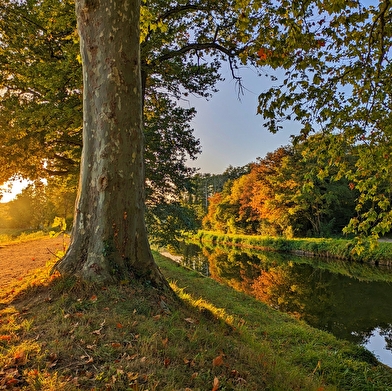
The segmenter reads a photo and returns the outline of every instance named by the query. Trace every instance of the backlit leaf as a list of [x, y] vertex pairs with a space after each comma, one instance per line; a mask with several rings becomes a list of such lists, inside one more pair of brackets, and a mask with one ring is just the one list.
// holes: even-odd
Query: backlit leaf
[[212, 391], [217, 391], [219, 388], [219, 379], [216, 377], [215, 377], [213, 382], [213, 386]]

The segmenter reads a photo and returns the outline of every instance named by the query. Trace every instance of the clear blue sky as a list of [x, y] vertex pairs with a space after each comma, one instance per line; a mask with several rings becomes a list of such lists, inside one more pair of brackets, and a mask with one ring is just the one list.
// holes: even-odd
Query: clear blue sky
[[200, 139], [202, 148], [202, 153], [196, 161], [189, 162], [190, 166], [200, 168], [200, 172], [217, 174], [221, 173], [230, 165], [237, 167], [255, 161], [257, 157], [264, 157], [267, 153], [275, 150], [282, 145], [290, 144], [290, 135], [298, 133], [299, 126], [291, 125], [285, 126], [285, 129], [276, 134], [269, 133], [263, 126], [263, 118], [257, 114], [258, 95], [272, 85], [268, 77], [257, 75], [255, 71], [249, 68], [243, 68], [240, 72], [246, 92], [238, 99], [238, 89], [227, 66], [224, 63], [222, 75], [227, 79], [218, 85], [219, 91], [208, 101], [203, 98], [192, 97], [189, 104], [196, 108], [197, 114], [193, 123], [196, 137]]

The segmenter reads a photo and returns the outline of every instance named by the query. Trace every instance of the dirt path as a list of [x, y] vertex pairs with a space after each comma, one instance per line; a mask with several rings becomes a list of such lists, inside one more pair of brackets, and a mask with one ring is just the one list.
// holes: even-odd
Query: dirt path
[[[55, 259], [56, 252], [63, 250], [63, 237], [59, 237], [55, 238], [43, 238], [15, 244], [12, 244], [4, 246], [0, 245], [0, 287], [4, 287], [6, 286], [15, 280], [21, 278], [33, 270], [44, 266], [47, 262]], [[69, 240], [68, 238], [64, 238], [65, 243], [68, 244]]]

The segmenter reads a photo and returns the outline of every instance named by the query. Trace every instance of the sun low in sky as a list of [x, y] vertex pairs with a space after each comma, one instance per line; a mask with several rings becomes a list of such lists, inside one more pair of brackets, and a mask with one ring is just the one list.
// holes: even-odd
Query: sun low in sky
[[1, 203], [5, 203], [11, 201], [27, 186], [29, 182], [26, 180], [17, 180], [12, 182], [8, 182], [4, 185], [0, 187], [2, 196], [0, 200]]

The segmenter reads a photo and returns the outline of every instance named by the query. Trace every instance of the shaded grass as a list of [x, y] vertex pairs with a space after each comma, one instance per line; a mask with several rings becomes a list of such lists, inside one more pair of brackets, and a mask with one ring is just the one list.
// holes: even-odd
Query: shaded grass
[[180, 267], [156, 253], [156, 259], [176, 294], [163, 293], [134, 281], [129, 285], [101, 287], [86, 286], [74, 280], [48, 275], [51, 265], [37, 271], [7, 291], [0, 291], [0, 384], [0, 388], [35, 390], [213, 390], [244, 390], [392, 390], [392, 371], [379, 363], [366, 350], [336, 339], [329, 334], [316, 330], [245, 295]]

